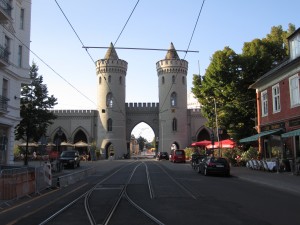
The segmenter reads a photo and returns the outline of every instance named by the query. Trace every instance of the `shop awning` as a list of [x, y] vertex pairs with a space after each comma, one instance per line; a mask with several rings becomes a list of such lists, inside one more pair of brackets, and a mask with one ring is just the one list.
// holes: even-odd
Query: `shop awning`
[[238, 142], [242, 143], [247, 142], [257, 141], [259, 137], [266, 136], [272, 134], [274, 134], [282, 130], [283, 129], [276, 129], [274, 130], [270, 130], [258, 133], [258, 134], [245, 138], [239, 140], [241, 141]]
[[282, 134], [281, 137], [284, 138], [295, 136], [300, 136], [300, 129], [296, 130], [295, 130], [285, 133]]

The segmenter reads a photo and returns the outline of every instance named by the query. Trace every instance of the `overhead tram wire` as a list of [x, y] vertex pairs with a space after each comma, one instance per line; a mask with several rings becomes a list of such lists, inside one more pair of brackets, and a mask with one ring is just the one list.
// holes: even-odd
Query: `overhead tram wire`
[[[206, 0], [203, 0], [201, 7], [199, 11], [197, 19], [192, 33], [187, 49], [185, 52], [184, 58], [182, 59], [185, 59], [187, 54], [189, 51], [190, 45], [192, 41], [197, 25], [202, 11], [205, 1]], [[168, 93], [165, 98], [160, 108], [162, 109], [167, 99], [167, 97], [169, 94], [174, 84], [172, 82], [170, 89], [169, 88]], [[179, 70], [178, 70], [175, 76], [175, 80], [176, 80], [179, 72]]]
[[119, 35], [114, 44], [115, 47], [117, 43], [124, 30], [127, 25], [127, 23], [128, 23], [130, 19], [138, 4], [140, 0], [138, 0], [135, 5], [132, 11], [131, 12], [131, 13], [122, 29]]
[[[84, 45], [82, 41], [72, 25], [64, 12], [57, 1], [58, 0], [55, 0], [56, 3], [63, 15], [69, 24], [75, 34], [82, 45], [83, 47]], [[94, 65], [95, 63], [95, 62], [91, 55], [90, 54], [86, 48], [86, 51], [89, 56], [93, 62]]]
[[[158, 51], [167, 51], [170, 49], [166, 49], [150, 48], [141, 48], [125, 47], [114, 47], [115, 49], [132, 50], [141, 50]], [[100, 47], [88, 46], [84, 46], [81, 48], [85, 48], [87, 49], [92, 48], [107, 49], [110, 47]], [[191, 50], [175, 50], [178, 52], [184, 52], [199, 53], [199, 51]]]
[[[84, 46], [84, 45], [82, 41], [72, 25], [64, 12], [56, 0], [55, 1], [60, 10], [63, 14], [65, 18], [71, 27], [73, 31], [79, 40], [82, 45], [83, 48]], [[139, 0], [138, 0], [131, 13], [125, 24], [118, 37], [114, 44], [116, 44], [124, 30], [135, 9], [139, 2]], [[125, 119], [125, 115], [124, 112], [122, 112], [119, 106], [117, 99], [116, 99], [113, 94], [113, 98], [114, 98], [116, 102], [117, 108], [119, 108], [120, 112], [123, 116]], [[99, 72], [103, 77], [110, 91], [111, 91], [110, 85], [109, 84], [101, 72]], [[87, 50], [86, 48], [86, 51], [89, 56], [93, 62], [94, 66], [95, 64], [95, 62]], [[96, 105], [95, 102], [94, 104]]]
[[40, 57], [34, 52], [24, 43], [13, 33], [10, 33], [24, 46], [34, 55], [43, 63], [51, 70], [62, 79], [69, 85], [73, 88], [80, 94], [88, 100], [95, 105], [97, 105], [89, 98], [73, 85], [57, 72], [48, 64]]

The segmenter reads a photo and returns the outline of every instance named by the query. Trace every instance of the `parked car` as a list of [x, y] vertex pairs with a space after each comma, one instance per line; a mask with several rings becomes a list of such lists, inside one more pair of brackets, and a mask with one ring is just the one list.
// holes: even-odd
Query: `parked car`
[[175, 163], [176, 162], [184, 162], [185, 164], [186, 160], [185, 152], [186, 151], [182, 150], [176, 149], [178, 150], [171, 150], [170, 159], [170, 161]]
[[169, 154], [166, 152], [158, 152], [156, 159], [159, 160], [163, 159], [168, 160], [169, 160]]
[[63, 151], [60, 156], [59, 159], [62, 164], [63, 167], [69, 167], [73, 168], [81, 166], [80, 165], [80, 156], [78, 151], [76, 150], [65, 150], [67, 151]]
[[230, 165], [227, 159], [222, 157], [204, 157], [200, 162], [198, 166], [198, 173], [201, 173], [205, 175], [206, 176], [210, 174], [217, 174], [221, 175], [230, 176]]

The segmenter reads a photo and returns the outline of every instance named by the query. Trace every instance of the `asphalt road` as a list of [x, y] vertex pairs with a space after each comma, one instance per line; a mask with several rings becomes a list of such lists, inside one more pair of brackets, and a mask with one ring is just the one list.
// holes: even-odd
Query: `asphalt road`
[[[74, 204], [45, 224], [91, 224], [85, 212], [85, 199], [80, 197], [94, 186], [95, 190], [90, 195], [87, 201], [96, 224], [101, 224], [120, 195], [120, 200], [108, 224], [140, 224], [174, 224], [178, 225], [195, 224], [224, 224], [228, 225], [243, 224], [268, 225], [287, 224], [292, 225], [300, 224], [300, 217], [299, 208], [300, 196], [292, 192], [253, 182], [238, 178], [232, 171], [232, 177], [212, 176], [204, 176], [195, 172], [188, 163], [175, 164], [168, 161], [158, 161], [151, 159], [141, 160], [121, 160], [111, 161], [105, 160], [95, 163], [97, 170], [95, 174], [68, 187], [53, 190], [9, 208], [0, 213], [0, 224], [40, 224], [70, 203], [78, 199]], [[131, 201], [141, 208], [133, 207]], [[141, 210], [146, 212], [150, 215], [145, 215]], [[81, 170], [85, 167], [83, 162]]]

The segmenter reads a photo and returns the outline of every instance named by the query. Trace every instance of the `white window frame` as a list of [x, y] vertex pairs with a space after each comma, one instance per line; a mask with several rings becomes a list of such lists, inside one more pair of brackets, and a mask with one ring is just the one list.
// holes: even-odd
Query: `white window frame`
[[273, 102], [272, 100], [273, 108], [273, 113], [276, 113], [281, 111], [280, 96], [280, 91], [279, 84], [277, 84], [272, 87], [272, 98]]
[[297, 74], [289, 78], [289, 84], [290, 100], [290, 104], [291, 108], [295, 107], [300, 105], [300, 100], [299, 83], [299, 77]]
[[262, 117], [264, 117], [268, 115], [268, 95], [267, 90], [263, 91], [261, 93], [261, 109]]
[[300, 55], [300, 35], [298, 34], [291, 40], [290, 41], [290, 55], [291, 59], [294, 59]]

